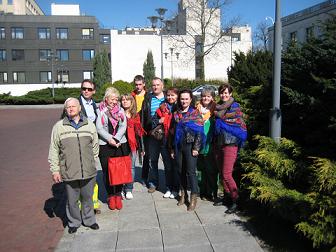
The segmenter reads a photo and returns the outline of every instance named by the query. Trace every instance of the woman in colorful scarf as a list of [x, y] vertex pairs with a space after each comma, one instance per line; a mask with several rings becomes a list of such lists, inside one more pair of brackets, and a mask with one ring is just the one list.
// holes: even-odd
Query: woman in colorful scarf
[[219, 88], [220, 101], [215, 110], [214, 113], [216, 117], [215, 128], [215, 132], [218, 158], [220, 166], [219, 167], [222, 173], [222, 176], [225, 194], [223, 201], [226, 201], [226, 197], [230, 195], [231, 201], [226, 213], [230, 214], [235, 212], [237, 207], [238, 191], [237, 186], [232, 176], [233, 171], [239, 147], [242, 147], [247, 137], [247, 133], [246, 126], [243, 119], [243, 114], [240, 109], [240, 105], [232, 99], [232, 95], [233, 89], [231, 85], [227, 84], [222, 84]]
[[[178, 94], [178, 89], [173, 87], [167, 89], [166, 95], [166, 99], [160, 106], [156, 111], [156, 113], [153, 118], [153, 124], [155, 128], [158, 124], [163, 124], [164, 133], [163, 142], [164, 148], [168, 155], [167, 160], [164, 167], [166, 187], [166, 191], [162, 198], [174, 199], [178, 194], [178, 180], [176, 168], [176, 164], [175, 160], [170, 157], [169, 152], [169, 147], [170, 143], [168, 143], [169, 139], [169, 132], [173, 114], [176, 111]], [[171, 162], [168, 166], [167, 162]]]
[[217, 199], [218, 181], [218, 170], [214, 156], [212, 145], [215, 120], [213, 112], [214, 112], [216, 104], [214, 100], [215, 98], [215, 93], [212, 88], [208, 87], [204, 87], [201, 92], [201, 98], [200, 102], [196, 106], [197, 110], [200, 112], [204, 122], [204, 133], [206, 137], [206, 141], [205, 145], [200, 152], [197, 162], [197, 170], [201, 173], [200, 184], [200, 199], [205, 200], [213, 201]]
[[187, 209], [189, 211], [193, 211], [196, 207], [198, 191], [197, 178], [196, 173], [197, 157], [201, 148], [205, 141], [205, 138], [203, 126], [203, 120], [199, 111], [192, 106], [193, 96], [191, 90], [187, 89], [180, 91], [178, 98], [178, 110], [173, 114], [172, 127], [174, 130], [172, 148], [172, 157], [176, 159], [180, 185], [180, 198], [178, 202], [179, 207], [188, 201], [187, 189], [191, 189], [190, 203]]
[[[134, 181], [135, 170], [135, 166], [137, 155], [138, 150], [142, 156], [144, 150], [142, 138], [145, 132], [141, 125], [139, 113], [138, 115], [137, 110], [136, 102], [133, 96], [129, 94], [121, 95], [121, 105], [125, 112], [127, 120], [127, 138], [129, 146], [131, 150], [132, 164], [132, 176]], [[126, 191], [125, 197], [128, 201], [134, 198], [132, 193], [133, 187], [133, 182], [125, 185], [124, 187], [125, 193]]]
[[121, 194], [123, 185], [111, 186], [109, 181], [108, 168], [108, 157], [115, 157], [126, 156], [130, 154], [129, 146], [126, 138], [127, 120], [125, 114], [124, 109], [120, 107], [119, 100], [120, 95], [118, 90], [112, 87], [109, 88], [107, 88], [102, 102], [101, 102], [97, 111], [98, 113], [96, 124], [99, 140], [100, 147], [99, 156], [102, 167], [105, 187], [108, 195], [108, 205], [111, 210], [118, 209], [119, 211], [122, 207], [122, 201]]

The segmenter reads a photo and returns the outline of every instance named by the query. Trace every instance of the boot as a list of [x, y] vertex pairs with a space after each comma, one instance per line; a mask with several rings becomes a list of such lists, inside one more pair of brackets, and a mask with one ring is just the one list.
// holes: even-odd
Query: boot
[[122, 201], [122, 197], [123, 196], [119, 195], [114, 197], [117, 199], [115, 199], [116, 203], [116, 209], [121, 210], [123, 206]]
[[110, 196], [108, 199], [108, 206], [110, 210], [115, 210], [116, 206], [115, 196]]
[[180, 206], [185, 204], [186, 199], [187, 195], [184, 189], [181, 189], [180, 193], [180, 197], [178, 202], [177, 205]]
[[188, 211], [192, 211], [196, 208], [197, 198], [197, 194], [191, 194], [191, 198], [190, 203], [187, 209]]

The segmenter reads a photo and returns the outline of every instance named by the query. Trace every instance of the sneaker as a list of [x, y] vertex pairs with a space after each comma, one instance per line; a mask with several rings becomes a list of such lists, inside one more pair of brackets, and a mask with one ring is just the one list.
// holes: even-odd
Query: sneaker
[[130, 200], [134, 198], [132, 192], [126, 192], [126, 196], [125, 196], [127, 200]]
[[170, 195], [169, 198], [171, 199], [175, 199], [178, 195], [178, 193], [173, 191]]
[[125, 198], [125, 194], [122, 190], [121, 195], [123, 201]]
[[171, 194], [171, 192], [169, 190], [167, 191], [166, 192], [163, 196], [163, 198], [170, 198]]

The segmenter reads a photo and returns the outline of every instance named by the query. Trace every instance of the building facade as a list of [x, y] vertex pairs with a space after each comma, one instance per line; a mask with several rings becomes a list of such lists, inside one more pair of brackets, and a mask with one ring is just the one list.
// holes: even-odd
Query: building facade
[[18, 15], [44, 15], [44, 13], [35, 0], [1, 0], [0, 3], [0, 13], [4, 13]]
[[[232, 27], [228, 31], [223, 31], [221, 25], [221, 14], [219, 9], [213, 9], [206, 7], [205, 18], [211, 16], [211, 22], [205, 31], [205, 42], [202, 47], [198, 40], [201, 35], [199, 11], [202, 0], [180, 0], [178, 7], [178, 13], [172, 20], [170, 29], [164, 28], [128, 28], [124, 30], [111, 30], [111, 55], [112, 81], [120, 80], [131, 81], [135, 75], [143, 73], [143, 64], [146, 59], [147, 51], [152, 51], [157, 76], [161, 76], [161, 52], [163, 56], [163, 78], [180, 78], [197, 79], [200, 75], [200, 60], [198, 54], [200, 50], [209, 50], [209, 53], [205, 56], [204, 61], [205, 79], [208, 80], [214, 79], [227, 80], [227, 69], [231, 66], [233, 55], [235, 51], [241, 51], [245, 53], [252, 49], [251, 30], [250, 26], [236, 27]], [[161, 35], [162, 37], [162, 53], [161, 50]], [[215, 42], [219, 39], [218, 43]]]
[[[322, 32], [319, 28], [319, 24], [330, 17], [330, 15], [336, 15], [336, 0], [329, 0], [302, 10], [298, 12], [292, 14], [281, 18], [282, 24], [282, 46], [284, 50], [292, 43], [298, 43], [298, 44], [306, 42], [312, 37], [316, 37], [321, 36]], [[273, 51], [274, 27], [270, 27], [268, 30], [269, 36], [269, 42], [268, 46], [271, 51]]]
[[41, 16], [19, 15], [6, 15], [0, 15], [0, 93], [4, 93], [11, 92], [12, 95], [21, 95], [26, 93], [31, 90], [43, 89], [56, 83], [56, 87], [67, 85], [67, 87], [76, 86], [85, 78], [89, 79], [93, 78], [93, 59], [96, 53], [103, 49], [110, 50], [109, 30], [100, 30], [97, 18], [90, 16]]

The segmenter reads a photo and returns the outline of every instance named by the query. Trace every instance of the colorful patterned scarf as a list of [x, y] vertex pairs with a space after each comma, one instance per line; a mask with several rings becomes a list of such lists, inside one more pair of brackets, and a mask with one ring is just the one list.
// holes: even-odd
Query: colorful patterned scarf
[[174, 119], [177, 123], [175, 133], [175, 149], [177, 152], [179, 148], [180, 150], [181, 145], [186, 133], [189, 132], [192, 134], [196, 135], [197, 134], [201, 134], [202, 140], [202, 147], [204, 146], [205, 142], [205, 137], [202, 117], [198, 110], [190, 107], [186, 113], [181, 113], [183, 112], [179, 111], [174, 112]]
[[114, 136], [116, 134], [119, 121], [123, 121], [125, 120], [124, 115], [121, 111], [120, 105], [118, 104], [113, 107], [108, 106], [106, 102], [104, 101], [105, 102], [101, 102], [99, 106], [99, 110], [101, 114], [101, 121], [104, 126], [105, 121], [103, 116], [105, 113], [109, 120], [111, 122], [113, 129], [112, 135]]
[[225, 113], [218, 113], [221, 115], [216, 119], [215, 128], [215, 134], [218, 135], [222, 134], [226, 132], [238, 138], [239, 142], [238, 143], [239, 147], [242, 147], [247, 138], [247, 130], [246, 125], [243, 119], [243, 114], [238, 103], [234, 102], [233, 103], [230, 108], [229, 107]]

